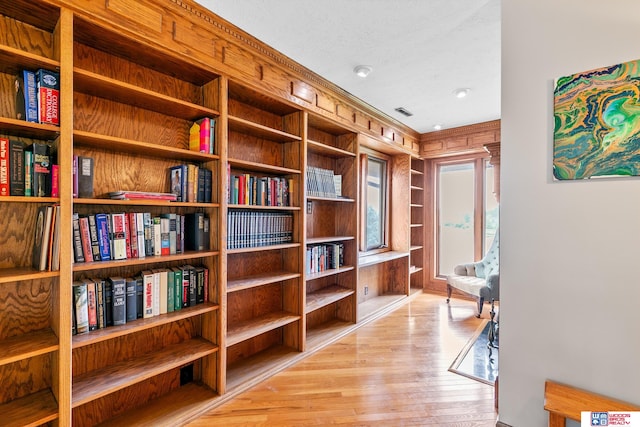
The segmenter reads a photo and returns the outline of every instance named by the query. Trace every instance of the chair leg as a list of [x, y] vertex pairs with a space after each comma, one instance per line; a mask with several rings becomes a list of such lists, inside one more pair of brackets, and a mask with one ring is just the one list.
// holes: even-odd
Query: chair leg
[[447, 284], [447, 297], [446, 302], [449, 303], [452, 292], [452, 288], [450, 284]]
[[484, 298], [483, 297], [479, 297], [478, 302], [478, 314], [475, 316], [480, 319], [483, 308], [484, 300]]

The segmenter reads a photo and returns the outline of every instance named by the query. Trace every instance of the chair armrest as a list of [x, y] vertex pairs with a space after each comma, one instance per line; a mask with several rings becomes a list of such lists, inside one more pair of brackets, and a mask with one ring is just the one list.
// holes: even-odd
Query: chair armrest
[[487, 288], [489, 288], [491, 293], [491, 297], [497, 301], [499, 301], [499, 293], [500, 289], [499, 280], [499, 273], [494, 273], [496, 274], [492, 274], [487, 277], [486, 282]]

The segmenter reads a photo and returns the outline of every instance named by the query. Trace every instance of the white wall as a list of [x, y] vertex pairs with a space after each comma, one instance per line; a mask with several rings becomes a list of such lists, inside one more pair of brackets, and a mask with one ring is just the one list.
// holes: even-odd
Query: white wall
[[584, 182], [553, 182], [551, 173], [553, 132], [553, 78], [640, 58], [640, 0], [502, 0], [502, 103], [501, 208], [500, 421], [515, 427], [546, 426], [547, 414], [543, 409], [544, 380], [551, 379], [638, 404], [640, 399], [640, 178], [606, 179]]

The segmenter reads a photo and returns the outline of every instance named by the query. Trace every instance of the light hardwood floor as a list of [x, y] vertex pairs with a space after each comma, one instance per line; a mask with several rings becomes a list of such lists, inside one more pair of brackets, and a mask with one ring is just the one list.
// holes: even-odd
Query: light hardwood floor
[[472, 302], [453, 298], [448, 307], [443, 296], [420, 294], [409, 302], [392, 312], [366, 325], [190, 423], [189, 427], [218, 426], [309, 426], [315, 425], [378, 426], [496, 426], [493, 387], [450, 372], [448, 368], [481, 322], [474, 317], [476, 305]]

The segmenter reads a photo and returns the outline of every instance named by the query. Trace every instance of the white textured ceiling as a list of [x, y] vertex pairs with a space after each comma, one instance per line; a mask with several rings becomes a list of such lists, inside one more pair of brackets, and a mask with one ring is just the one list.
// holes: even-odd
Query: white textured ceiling
[[[492, 120], [500, 118], [500, 0], [196, 0], [201, 4], [270, 46], [376, 108], [421, 133], [433, 131], [434, 124], [441, 124], [443, 129]], [[352, 72], [359, 63], [373, 66], [373, 72], [364, 80]], [[456, 88], [470, 88], [470, 96], [459, 100], [452, 94]], [[411, 118], [394, 111], [395, 107], [403, 107], [413, 113]]]

